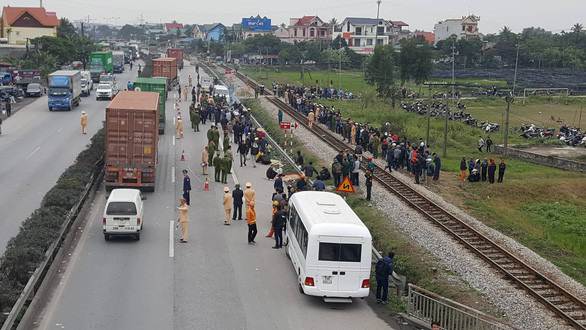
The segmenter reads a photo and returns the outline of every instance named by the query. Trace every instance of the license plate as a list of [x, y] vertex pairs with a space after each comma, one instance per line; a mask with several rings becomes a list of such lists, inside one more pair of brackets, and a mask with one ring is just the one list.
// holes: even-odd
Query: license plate
[[117, 230], [126, 231], [135, 231], [135, 227], [117, 226], [119, 227], [112, 227], [112, 230], [117, 231]]
[[332, 276], [323, 276], [322, 281], [323, 284], [332, 284]]

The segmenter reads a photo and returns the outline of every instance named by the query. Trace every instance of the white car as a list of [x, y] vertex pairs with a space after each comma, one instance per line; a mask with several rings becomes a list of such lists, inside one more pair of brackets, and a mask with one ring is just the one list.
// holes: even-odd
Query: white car
[[215, 96], [221, 96], [225, 97], [227, 104], [231, 105], [230, 94], [229, 96], [229, 91], [226, 86], [220, 85], [214, 85], [213, 90], [214, 97]]
[[114, 94], [114, 89], [111, 84], [105, 83], [101, 83], [97, 86], [96, 93], [96, 100], [104, 99], [111, 100]]
[[144, 209], [143, 200], [146, 200], [146, 197], [142, 196], [139, 189], [113, 189], [108, 198], [103, 215], [103, 231], [105, 240], [109, 240], [111, 236], [133, 236], [136, 240], [140, 240], [140, 235], [143, 223], [143, 213]]

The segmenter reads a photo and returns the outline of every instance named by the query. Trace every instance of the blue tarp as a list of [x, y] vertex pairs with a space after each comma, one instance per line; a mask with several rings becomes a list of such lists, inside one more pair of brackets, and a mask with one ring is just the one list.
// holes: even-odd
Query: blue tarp
[[69, 85], [69, 77], [65, 76], [53, 76], [55, 77], [51, 77], [51, 79], [49, 83], [49, 87], [68, 87]]

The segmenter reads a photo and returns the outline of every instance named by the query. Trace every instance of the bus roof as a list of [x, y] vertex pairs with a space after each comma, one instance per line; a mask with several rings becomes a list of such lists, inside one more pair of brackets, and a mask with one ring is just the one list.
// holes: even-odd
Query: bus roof
[[322, 192], [305, 191], [296, 193], [291, 197], [290, 204], [294, 206], [306, 227], [310, 235], [323, 235], [346, 236], [364, 237], [371, 238], [369, 230], [344, 200], [342, 197], [337, 194], [328, 192]]

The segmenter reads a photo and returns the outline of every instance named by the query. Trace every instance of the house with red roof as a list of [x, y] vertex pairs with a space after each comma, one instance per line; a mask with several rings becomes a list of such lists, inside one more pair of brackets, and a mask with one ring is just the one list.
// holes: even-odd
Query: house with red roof
[[308, 41], [331, 40], [332, 32], [331, 26], [323, 21], [317, 16], [304, 16], [301, 18], [290, 18], [290, 23], [288, 29], [288, 37], [281, 37], [282, 40], [291, 43]]
[[57, 27], [61, 24], [55, 12], [49, 12], [43, 7], [18, 7], [4, 6], [2, 12], [0, 31], [0, 38], [6, 39], [8, 44], [25, 45], [27, 41], [38, 37], [47, 36], [57, 36]]
[[175, 21], [172, 21], [174, 22], [164, 24], [164, 32], [168, 34], [176, 34], [179, 29], [179, 31], [183, 30], [184, 27], [182, 23], [179, 23]]

